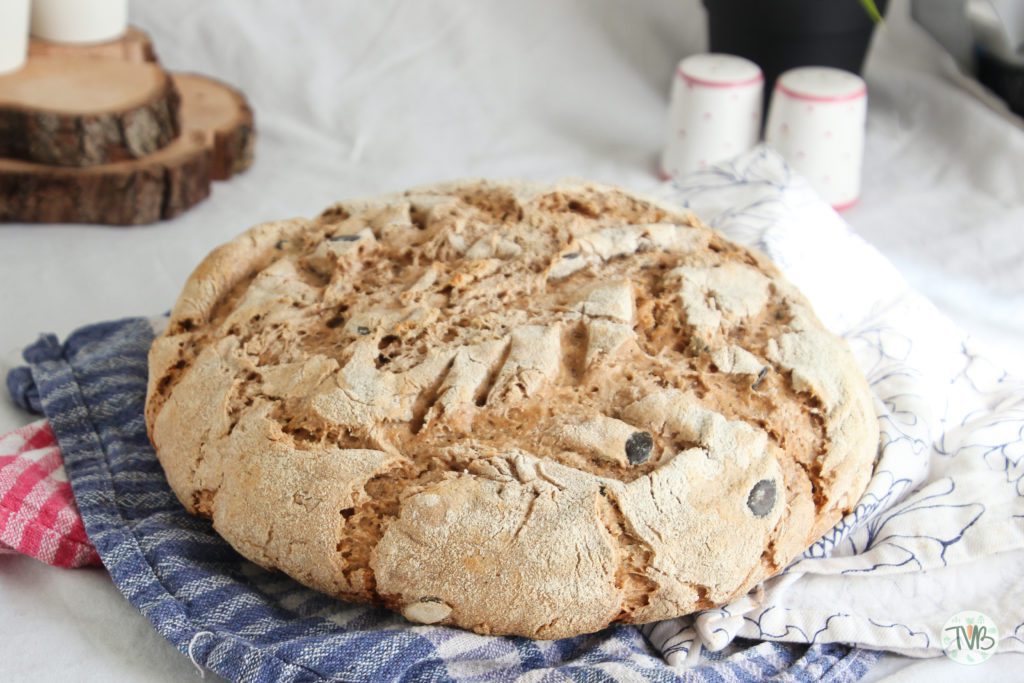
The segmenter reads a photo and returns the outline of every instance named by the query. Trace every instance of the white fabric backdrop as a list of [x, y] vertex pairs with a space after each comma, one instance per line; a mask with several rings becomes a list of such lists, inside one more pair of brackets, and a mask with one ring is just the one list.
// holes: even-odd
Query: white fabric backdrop
[[[336, 198], [392, 190], [423, 182], [466, 176], [523, 177], [546, 180], [579, 175], [645, 190], [653, 188], [670, 76], [679, 57], [704, 48], [704, 19], [697, 0], [480, 2], [387, 0], [361, 4], [311, 0], [286, 4], [269, 0], [137, 1], [132, 4], [133, 21], [151, 33], [166, 66], [215, 75], [242, 88], [253, 102], [261, 135], [255, 165], [246, 175], [216, 187], [210, 199], [178, 220], [145, 228], [123, 229], [76, 226], [0, 226], [0, 374], [18, 362], [19, 349], [40, 330], [64, 334], [83, 323], [127, 315], [147, 314], [170, 306], [191, 268], [214, 246], [261, 219], [312, 214]], [[868, 72], [871, 100], [863, 202], [845, 216], [859, 232], [891, 259], [908, 279], [958, 322], [1004, 353], [1006, 365], [1024, 366], [1017, 350], [1024, 326], [1024, 131], [966, 94], [947, 77], [941, 53], [898, 19], [906, 8], [896, 1], [895, 15], [877, 43]], [[0, 555], [0, 660], [8, 680], [72, 677], [81, 680], [181, 680], [195, 671], [113, 589], [101, 571], [61, 571], [21, 558]], [[940, 659], [912, 663], [888, 656], [872, 677], [896, 671], [895, 681], [957, 676], [959, 680], [1010, 681], [1024, 657], [999, 654], [983, 666], [968, 668]], [[0, 400], [0, 432], [25, 423], [30, 417]]]

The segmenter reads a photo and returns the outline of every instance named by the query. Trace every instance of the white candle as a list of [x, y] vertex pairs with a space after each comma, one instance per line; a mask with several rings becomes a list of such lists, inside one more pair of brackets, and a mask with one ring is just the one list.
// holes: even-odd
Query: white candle
[[26, 58], [29, 20], [29, 6], [30, 0], [0, 0], [0, 73], [7, 73], [19, 69], [24, 63]]
[[99, 43], [113, 40], [122, 36], [127, 27], [128, 0], [32, 0], [31, 32], [34, 36], [54, 42], [78, 44]]

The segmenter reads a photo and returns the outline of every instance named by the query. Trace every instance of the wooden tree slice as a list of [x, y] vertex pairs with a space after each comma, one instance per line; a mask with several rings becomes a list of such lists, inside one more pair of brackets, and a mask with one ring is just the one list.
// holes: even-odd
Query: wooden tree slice
[[252, 163], [255, 138], [253, 114], [244, 96], [236, 90], [212, 78], [195, 74], [174, 74], [173, 79], [181, 98], [181, 122], [185, 130], [202, 132], [206, 137], [212, 156], [211, 177], [216, 180], [224, 180], [248, 168]]
[[115, 40], [102, 43], [81, 45], [57, 43], [33, 37], [30, 41], [28, 51], [29, 59], [44, 57], [63, 57], [97, 59], [111, 59], [132, 62], [151, 62], [155, 64], [158, 60], [153, 45], [147, 33], [135, 27], [129, 27], [123, 36]]
[[169, 144], [179, 134], [178, 117], [179, 97], [170, 78], [158, 65], [111, 60], [80, 59], [68, 57], [47, 57], [30, 60], [21, 70], [0, 77], [0, 156], [58, 166], [91, 166], [147, 156]]
[[86, 168], [50, 167], [18, 160], [0, 159], [0, 222], [95, 223], [118, 225], [144, 224], [176, 216], [208, 196], [210, 189], [210, 153], [206, 136], [200, 132], [185, 133], [166, 147], [142, 159]]

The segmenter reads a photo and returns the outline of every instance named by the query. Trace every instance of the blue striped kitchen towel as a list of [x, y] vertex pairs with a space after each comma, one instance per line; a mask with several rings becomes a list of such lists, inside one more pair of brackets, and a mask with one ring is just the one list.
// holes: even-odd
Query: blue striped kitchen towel
[[187, 515], [170, 489], [146, 435], [143, 412], [147, 374], [147, 351], [155, 333], [148, 318], [133, 318], [88, 326], [73, 333], [62, 345], [52, 334], [43, 337], [23, 352], [28, 365], [11, 371], [7, 384], [17, 404], [48, 416], [65, 458], [65, 464], [88, 534], [119, 590], [169, 641], [199, 664], [231, 680], [244, 681], [703, 681], [857, 681], [879, 657], [875, 651], [835, 644], [805, 644], [736, 640], [718, 652], [707, 652], [699, 664], [685, 670], [669, 666], [635, 626], [616, 626], [595, 634], [554, 641], [535, 641], [523, 638], [482, 636], [447, 627], [415, 626], [385, 610], [337, 601], [308, 589], [282, 575], [266, 571], [242, 558], [214, 532], [208, 521]]

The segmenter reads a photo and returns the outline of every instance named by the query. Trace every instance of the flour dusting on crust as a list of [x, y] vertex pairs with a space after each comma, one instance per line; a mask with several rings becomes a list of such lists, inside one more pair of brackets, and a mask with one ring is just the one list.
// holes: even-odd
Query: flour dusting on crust
[[673, 617], [728, 602], [781, 569], [851, 508], [869, 478], [879, 437], [867, 388], [844, 343], [823, 328], [804, 299], [764, 257], [730, 242], [689, 215], [613, 187], [585, 184], [552, 187], [483, 181], [427, 187], [374, 199], [342, 202], [315, 218], [260, 225], [213, 252], [194, 272], [151, 352], [146, 417], [150, 435], [173, 489], [189, 511], [209, 517], [220, 534], [246, 557], [339, 598], [385, 604], [414, 622], [457, 625], [477, 632], [555, 638], [596, 631], [613, 622], [638, 623]]

